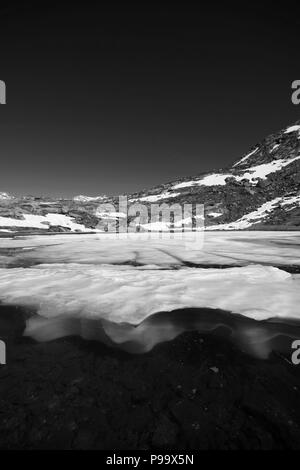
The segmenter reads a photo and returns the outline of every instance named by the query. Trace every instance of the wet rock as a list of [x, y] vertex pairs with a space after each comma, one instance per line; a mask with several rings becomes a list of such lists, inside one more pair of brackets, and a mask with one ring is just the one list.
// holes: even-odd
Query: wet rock
[[[171, 342], [160, 344], [147, 355], [132, 355], [80, 340], [68, 339], [41, 346], [33, 343], [14, 345], [14, 354], [6, 369], [0, 368], [0, 447], [6, 449], [16, 448], [21, 449], [147, 449], [225, 449], [237, 448], [241, 449], [298, 448], [300, 441], [299, 431], [300, 417], [299, 402], [300, 371], [278, 357], [273, 357], [268, 361], [259, 361], [244, 354], [223, 339], [195, 332], [182, 335]], [[16, 359], [26, 350], [26, 361]], [[219, 371], [215, 373], [209, 367], [217, 367]]]

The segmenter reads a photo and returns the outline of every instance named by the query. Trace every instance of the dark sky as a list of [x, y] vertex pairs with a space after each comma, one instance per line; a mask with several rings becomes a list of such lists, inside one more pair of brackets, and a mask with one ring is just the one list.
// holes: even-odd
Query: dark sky
[[300, 107], [291, 103], [291, 82], [300, 78], [300, 15], [296, 3], [290, 2], [276, 6], [274, 2], [239, 2], [239, 6], [226, 2], [226, 6], [212, 2], [198, 2], [197, 6], [184, 2], [161, 2], [156, 6], [151, 2], [101, 2], [97, 3], [29, 2], [21, 7], [11, 1], [0, 8], [0, 78], [7, 84], [7, 105], [0, 105], [0, 190], [20, 194], [71, 196], [77, 194], [115, 194], [134, 191], [172, 180], [179, 176], [191, 175], [225, 166], [249, 150], [256, 142], [300, 118]]

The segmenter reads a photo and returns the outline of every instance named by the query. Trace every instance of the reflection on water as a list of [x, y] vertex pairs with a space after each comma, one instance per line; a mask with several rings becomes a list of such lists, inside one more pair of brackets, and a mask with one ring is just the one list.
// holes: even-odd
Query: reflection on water
[[24, 334], [40, 342], [48, 341], [67, 336], [79, 336], [87, 340], [100, 341], [109, 346], [118, 348], [134, 354], [139, 354], [148, 352], [157, 344], [172, 340], [185, 331], [198, 331], [202, 333], [210, 332], [231, 340], [244, 351], [261, 359], [267, 359], [272, 350], [289, 353], [291, 349], [291, 343], [293, 339], [300, 338], [300, 324], [291, 324], [269, 321], [259, 322], [223, 311], [210, 309], [187, 309], [170, 312], [162, 312], [149, 317], [137, 326], [124, 323], [119, 324], [103, 320], [92, 320], [76, 318], [55, 318], [47, 319], [36, 315], [26, 319], [26, 328]]

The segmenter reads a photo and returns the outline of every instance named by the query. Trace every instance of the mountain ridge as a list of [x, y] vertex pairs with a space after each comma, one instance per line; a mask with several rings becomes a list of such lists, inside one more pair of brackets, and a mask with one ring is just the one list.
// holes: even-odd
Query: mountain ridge
[[[300, 230], [300, 119], [293, 124], [276, 133], [271, 134], [253, 146], [239, 159], [222, 169], [200, 173], [195, 176], [181, 178], [127, 195], [130, 203], [142, 203], [148, 206], [152, 203], [185, 204], [205, 204], [205, 227], [211, 230], [233, 230], [282, 228], [286, 230]], [[107, 203], [114, 204], [116, 210], [111, 212], [111, 219], [118, 219], [118, 197], [76, 195], [73, 199], [26, 196], [21, 198], [12, 196], [7, 193], [0, 193], [0, 230], [27, 231], [49, 231], [54, 232], [95, 231], [102, 221], [109, 219], [109, 213], [104, 217], [99, 216], [97, 210], [99, 203]]]

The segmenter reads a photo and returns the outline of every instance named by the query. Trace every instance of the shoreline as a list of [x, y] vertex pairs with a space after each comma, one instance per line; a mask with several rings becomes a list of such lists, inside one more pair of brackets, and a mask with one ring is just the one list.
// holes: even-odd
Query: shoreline
[[226, 338], [214, 335], [186, 331], [173, 340], [159, 344], [146, 354], [130, 354], [124, 351], [110, 348], [99, 342], [87, 341], [77, 337], [68, 337], [45, 343], [37, 343], [31, 339], [20, 337], [20, 332], [24, 326], [20, 320], [20, 309], [15, 309], [15, 317], [11, 325], [6, 324], [7, 349], [7, 366], [0, 366], [0, 449], [60, 449], [151, 450], [250, 449], [300, 449], [300, 410], [298, 405], [300, 389], [300, 366], [293, 366], [281, 355], [273, 352], [268, 360], [260, 360], [245, 354]]

